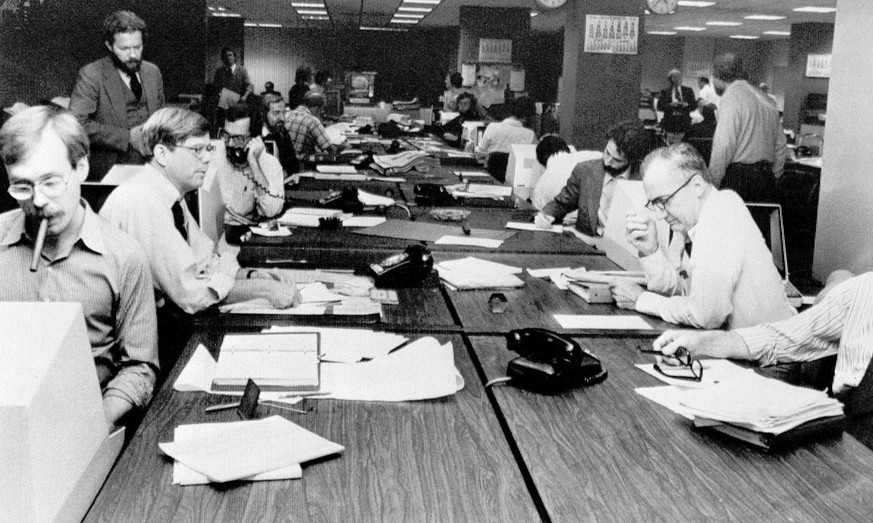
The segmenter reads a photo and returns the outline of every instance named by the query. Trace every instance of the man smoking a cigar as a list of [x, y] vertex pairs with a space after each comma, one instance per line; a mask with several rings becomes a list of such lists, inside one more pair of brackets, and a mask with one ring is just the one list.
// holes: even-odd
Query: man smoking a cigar
[[[124, 423], [123, 416], [131, 411], [145, 407], [150, 400], [158, 369], [157, 330], [152, 281], [144, 253], [137, 242], [95, 214], [80, 196], [80, 183], [88, 174], [89, 141], [83, 128], [71, 113], [54, 107], [41, 106], [29, 108], [10, 118], [0, 129], [0, 155], [9, 175], [9, 194], [18, 201], [20, 208], [0, 215], [0, 266], [4, 269], [0, 282], [0, 301], [28, 301], [79, 302], [82, 306], [96, 367], [102, 390], [105, 415], [111, 424]], [[36, 233], [45, 221], [44, 244], [40, 252]], [[29, 269], [34, 258], [36, 271]]]

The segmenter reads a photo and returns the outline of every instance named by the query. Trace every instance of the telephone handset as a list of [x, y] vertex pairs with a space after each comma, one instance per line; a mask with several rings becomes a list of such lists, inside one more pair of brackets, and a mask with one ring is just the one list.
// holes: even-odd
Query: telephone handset
[[425, 245], [419, 244], [408, 245], [404, 252], [389, 257], [378, 263], [369, 265], [370, 275], [375, 279], [375, 286], [379, 288], [399, 288], [415, 286], [419, 284], [431, 274], [433, 266], [433, 258], [431, 253]]
[[526, 328], [510, 331], [506, 336], [508, 349], [521, 355], [509, 362], [507, 372], [511, 384], [532, 391], [549, 394], [555, 394], [571, 388], [594, 384], [604, 380], [608, 375], [597, 358], [580, 347], [575, 341], [563, 337], [549, 330], [537, 328]]
[[363, 203], [358, 199], [358, 189], [354, 187], [348, 186], [340, 190], [335, 190], [331, 191], [325, 196], [319, 199], [318, 202], [323, 207], [335, 209], [341, 209], [343, 212], [358, 213], [363, 211], [364, 207]]

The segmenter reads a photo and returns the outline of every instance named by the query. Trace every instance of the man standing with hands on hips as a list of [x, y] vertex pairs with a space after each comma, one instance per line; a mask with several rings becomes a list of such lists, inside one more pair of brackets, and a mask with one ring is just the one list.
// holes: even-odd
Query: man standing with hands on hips
[[70, 109], [82, 122], [89, 137], [91, 148], [89, 180], [101, 180], [114, 164], [144, 164], [144, 147], [142, 135], [142, 125], [150, 115], [165, 105], [161, 72], [155, 64], [142, 60], [143, 42], [146, 29], [146, 23], [131, 11], [117, 11], [106, 17], [103, 26], [104, 44], [109, 52], [106, 57], [88, 64], [81, 69], [71, 96]]

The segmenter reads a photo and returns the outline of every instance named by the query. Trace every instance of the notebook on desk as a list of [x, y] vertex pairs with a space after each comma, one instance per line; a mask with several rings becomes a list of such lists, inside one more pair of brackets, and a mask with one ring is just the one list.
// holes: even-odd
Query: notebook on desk
[[803, 297], [799, 290], [790, 282], [790, 278], [781, 205], [768, 203], [747, 203], [747, 208], [761, 231], [767, 246], [771, 251], [774, 264], [783, 280], [786, 294], [790, 304], [796, 308], [800, 307]]

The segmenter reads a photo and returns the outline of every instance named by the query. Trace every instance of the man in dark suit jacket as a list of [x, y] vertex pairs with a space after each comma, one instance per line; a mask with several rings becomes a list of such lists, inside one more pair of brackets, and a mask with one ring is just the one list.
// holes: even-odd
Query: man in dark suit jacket
[[[663, 112], [662, 127], [667, 134], [677, 135], [672, 140], [677, 141], [681, 140], [681, 135], [688, 130], [691, 124], [690, 114], [696, 107], [696, 98], [692, 89], [681, 85], [682, 75], [678, 69], [673, 69], [668, 74], [670, 86], [660, 92], [657, 104], [657, 109]], [[668, 136], [668, 141], [672, 137]]]
[[642, 125], [638, 120], [627, 120], [615, 125], [607, 132], [603, 158], [579, 163], [574, 169], [566, 185], [552, 202], [548, 203], [535, 218], [535, 224], [542, 228], [550, 228], [555, 221], [560, 222], [568, 213], [578, 209], [576, 229], [589, 236], [597, 236], [602, 235], [617, 179], [640, 180], [639, 164], [648, 152], [649, 143]]
[[161, 73], [156, 65], [142, 60], [143, 37], [146, 27], [145, 22], [134, 13], [127, 11], [119, 11], [109, 15], [103, 24], [104, 42], [110, 54], [81, 68], [71, 96], [69, 109], [81, 120], [89, 138], [91, 148], [89, 180], [100, 180], [114, 164], [144, 164], [144, 147], [142, 139], [142, 125], [152, 113], [163, 107], [165, 103]]

